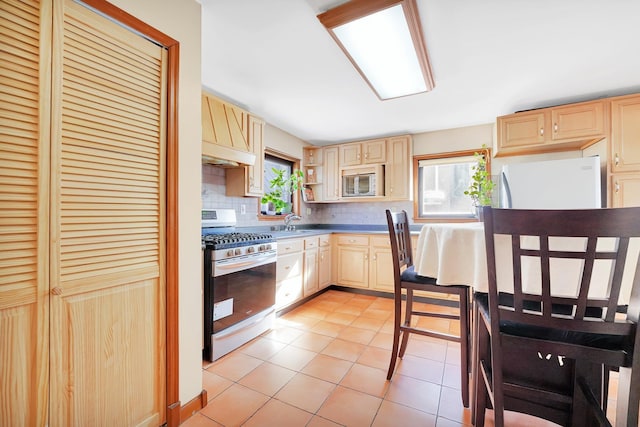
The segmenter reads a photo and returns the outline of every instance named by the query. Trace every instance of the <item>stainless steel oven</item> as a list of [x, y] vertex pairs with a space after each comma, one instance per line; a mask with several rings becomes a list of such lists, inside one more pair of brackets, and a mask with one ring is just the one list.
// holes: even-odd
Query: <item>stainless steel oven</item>
[[202, 238], [204, 253], [204, 345], [203, 354], [205, 359], [213, 361], [219, 358], [271, 328], [275, 319], [275, 278], [277, 251], [277, 243], [270, 234], [238, 232], [235, 229], [235, 211], [228, 209], [203, 210]]

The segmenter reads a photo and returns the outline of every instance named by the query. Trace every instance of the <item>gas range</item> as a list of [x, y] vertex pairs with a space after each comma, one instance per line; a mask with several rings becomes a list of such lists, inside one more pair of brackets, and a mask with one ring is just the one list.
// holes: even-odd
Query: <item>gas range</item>
[[213, 275], [226, 274], [248, 265], [259, 265], [268, 262], [274, 262], [277, 254], [277, 245], [276, 240], [270, 233], [252, 232], [238, 232], [235, 228], [236, 222], [235, 209], [203, 209], [202, 214], [202, 248], [209, 251], [214, 265], [213, 270]]

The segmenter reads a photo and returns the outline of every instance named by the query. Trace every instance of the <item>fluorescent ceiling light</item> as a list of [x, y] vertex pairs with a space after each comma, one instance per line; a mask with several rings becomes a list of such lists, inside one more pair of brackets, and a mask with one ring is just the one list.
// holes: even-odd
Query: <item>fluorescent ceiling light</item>
[[381, 100], [416, 94], [432, 90], [434, 85], [416, 5], [415, 0], [353, 0], [317, 16], [319, 19]]

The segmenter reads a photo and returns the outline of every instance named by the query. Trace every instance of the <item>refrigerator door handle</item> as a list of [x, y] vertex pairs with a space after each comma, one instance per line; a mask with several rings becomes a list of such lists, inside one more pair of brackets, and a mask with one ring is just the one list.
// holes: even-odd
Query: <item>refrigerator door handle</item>
[[505, 196], [505, 204], [502, 208], [512, 208], [512, 202], [511, 193], [508, 181], [506, 174], [503, 171], [501, 175], [502, 177], [502, 182]]

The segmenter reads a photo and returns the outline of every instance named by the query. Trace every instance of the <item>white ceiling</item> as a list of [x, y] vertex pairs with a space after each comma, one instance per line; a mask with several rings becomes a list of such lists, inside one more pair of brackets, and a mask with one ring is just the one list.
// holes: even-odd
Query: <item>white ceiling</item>
[[424, 33], [435, 79], [435, 89], [430, 92], [381, 102], [337, 46], [315, 16], [338, 4], [340, 0], [202, 0], [202, 76], [204, 88], [263, 118], [269, 123], [303, 140], [320, 145], [398, 134], [415, 133], [494, 122], [497, 116], [522, 110], [640, 91], [640, 0], [417, 0]]

